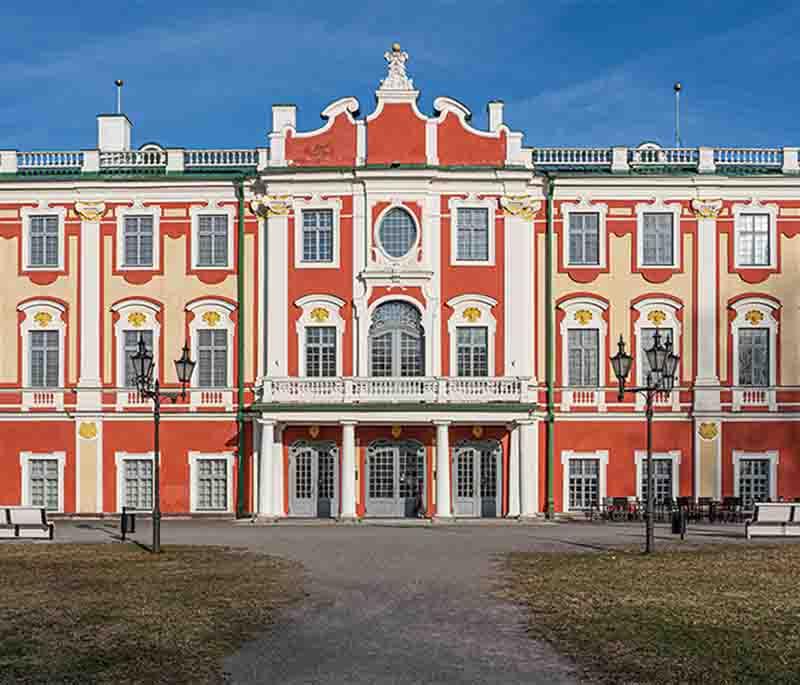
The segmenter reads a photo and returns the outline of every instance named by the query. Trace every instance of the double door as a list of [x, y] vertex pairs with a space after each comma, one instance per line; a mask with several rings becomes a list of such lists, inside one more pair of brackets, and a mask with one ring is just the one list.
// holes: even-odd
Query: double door
[[501, 513], [501, 483], [502, 453], [499, 443], [492, 441], [477, 441], [457, 444], [453, 449], [453, 494], [454, 512], [456, 516], [473, 517], [498, 517]]
[[367, 451], [367, 460], [366, 515], [380, 517], [414, 517], [424, 512], [426, 497], [425, 447], [416, 441], [382, 441], [371, 444]]
[[338, 450], [333, 442], [310, 442], [301, 441], [290, 447], [290, 516], [332, 518], [339, 515], [338, 494]]

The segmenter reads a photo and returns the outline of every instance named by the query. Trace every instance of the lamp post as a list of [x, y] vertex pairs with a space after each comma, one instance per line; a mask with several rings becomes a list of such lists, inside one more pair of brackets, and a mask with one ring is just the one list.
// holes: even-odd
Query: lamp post
[[140, 336], [136, 353], [131, 357], [136, 385], [139, 396], [153, 401], [154, 428], [153, 489], [153, 505], [152, 520], [153, 534], [152, 553], [160, 553], [160, 525], [161, 521], [160, 498], [160, 409], [162, 399], [168, 399], [174, 403], [179, 398], [186, 398], [186, 387], [190, 381], [196, 362], [190, 359], [188, 344], [184, 345], [180, 359], [174, 361], [178, 379], [181, 385], [181, 392], [162, 392], [158, 378], [154, 378], [155, 367], [153, 355]]
[[625, 392], [640, 393], [645, 396], [645, 411], [647, 423], [647, 485], [646, 538], [645, 554], [652, 552], [654, 547], [654, 475], [652, 459], [652, 429], [653, 407], [656, 396], [661, 393], [670, 393], [673, 389], [679, 356], [674, 354], [671, 340], [669, 336], [664, 344], [657, 328], [652, 347], [644, 352], [647, 358], [649, 370], [641, 387], [626, 387], [626, 380], [632, 364], [632, 356], [625, 353], [625, 344], [621, 335], [618, 344], [618, 352], [609, 359], [619, 383], [619, 401], [623, 400]]

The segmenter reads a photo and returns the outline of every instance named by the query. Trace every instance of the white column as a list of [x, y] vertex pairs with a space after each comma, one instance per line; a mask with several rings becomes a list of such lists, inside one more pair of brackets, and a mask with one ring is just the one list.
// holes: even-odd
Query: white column
[[452, 518], [451, 498], [449, 422], [436, 422], [437, 435], [436, 452], [436, 518]]
[[509, 471], [508, 480], [509, 496], [508, 518], [514, 518], [519, 517], [520, 513], [520, 446], [519, 444], [520, 432], [518, 425], [512, 425], [510, 430]]
[[272, 450], [273, 484], [272, 507], [271, 515], [275, 517], [285, 517], [284, 502], [284, 471], [283, 448], [283, 438], [284, 426], [275, 426]]
[[341, 476], [341, 519], [356, 519], [356, 482], [355, 478], [356, 458], [355, 433], [355, 421], [342, 422], [342, 453]]
[[273, 486], [273, 480], [274, 476], [273, 471], [272, 464], [275, 422], [269, 421], [259, 421], [261, 429], [261, 437], [259, 454], [260, 468], [259, 498], [258, 513], [264, 516], [269, 516], [272, 512]]
[[269, 241], [267, 262], [267, 300], [266, 343], [268, 364], [264, 374], [268, 377], [284, 377], [288, 375], [287, 361], [288, 357], [288, 307], [288, 217], [284, 215], [269, 217], [266, 229]]
[[717, 309], [718, 294], [717, 289], [717, 235], [716, 218], [698, 216], [698, 229], [697, 306], [697, 329], [696, 333], [698, 342], [696, 376], [695, 411], [720, 412], [719, 380], [717, 373], [717, 342], [718, 338]]
[[530, 313], [534, 311], [535, 304], [533, 299], [535, 266], [533, 262], [534, 250], [533, 227], [531, 221], [516, 216], [506, 215], [504, 219], [505, 243], [504, 293], [505, 329], [505, 376], [533, 377], [534, 338], [533, 317]]
[[538, 480], [539, 476], [538, 469], [538, 422], [534, 419], [520, 421], [519, 431], [520, 455], [520, 518], [534, 518], [538, 510]]
[[[100, 411], [102, 407], [101, 380], [101, 352], [99, 347], [100, 333], [100, 244], [101, 240], [99, 220], [82, 220], [81, 225], [80, 246], [80, 282], [81, 288], [80, 311], [80, 358], [78, 388], [78, 409], [84, 411]], [[104, 208], [103, 204], [98, 204], [97, 209]]]

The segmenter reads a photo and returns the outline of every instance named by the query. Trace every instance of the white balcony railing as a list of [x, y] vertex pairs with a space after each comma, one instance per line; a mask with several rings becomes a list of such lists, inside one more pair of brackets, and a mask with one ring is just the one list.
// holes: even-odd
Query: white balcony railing
[[508, 377], [413, 377], [394, 378], [368, 377], [306, 378], [265, 378], [263, 385], [262, 402], [305, 403], [429, 402], [436, 403], [533, 402], [535, 398], [535, 387], [530, 378]]
[[763, 407], [770, 411], [777, 411], [777, 396], [775, 388], [765, 387], [741, 388], [733, 389], [732, 406], [732, 411], [740, 411], [744, 408], [758, 408]]
[[217, 168], [251, 166], [256, 166], [258, 162], [258, 151], [254, 149], [226, 150], [219, 149], [213, 150], [187, 150], [184, 154], [184, 164], [185, 168]]
[[783, 150], [780, 148], [714, 148], [714, 163], [719, 166], [754, 167], [781, 167], [783, 163]]
[[639, 148], [631, 151], [631, 164], [634, 166], [696, 166], [699, 158], [699, 150], [696, 148]]
[[64, 152], [49, 151], [42, 151], [40, 152], [23, 152], [17, 153], [17, 168], [20, 170], [35, 170], [39, 169], [46, 170], [80, 170], [83, 164], [83, 152], [63, 151]]
[[163, 150], [150, 149], [149, 150], [107, 152], [100, 152], [99, 162], [101, 169], [129, 169], [152, 168], [166, 167], [167, 161], [167, 153]]
[[612, 152], [610, 148], [533, 148], [533, 162], [535, 166], [609, 166], [612, 161]]

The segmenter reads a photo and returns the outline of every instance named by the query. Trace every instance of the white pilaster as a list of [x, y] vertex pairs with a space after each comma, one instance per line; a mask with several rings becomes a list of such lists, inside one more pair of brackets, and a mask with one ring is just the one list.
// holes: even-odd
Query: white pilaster
[[505, 249], [504, 319], [505, 323], [505, 375], [532, 377], [534, 346], [533, 315], [534, 308], [533, 295], [534, 290], [533, 275], [535, 271], [533, 261], [534, 253], [533, 222], [520, 217], [507, 214], [504, 219]]
[[98, 411], [102, 410], [101, 377], [100, 367], [101, 353], [99, 346], [100, 334], [100, 227], [99, 216], [97, 220], [83, 220], [81, 224], [80, 277], [81, 294], [80, 303], [80, 372], [78, 384], [78, 409], [84, 411]]
[[510, 432], [509, 463], [509, 476], [508, 481], [509, 495], [508, 500], [509, 504], [508, 517], [513, 518], [519, 517], [520, 513], [520, 431], [518, 425], [512, 425]]
[[284, 426], [279, 425], [274, 428], [274, 437], [272, 449], [273, 489], [271, 515], [277, 518], [286, 516], [284, 505], [284, 479], [283, 456], [283, 438]]
[[531, 518], [537, 516], [538, 504], [538, 481], [539, 477], [538, 470], [538, 422], [534, 419], [521, 421], [519, 426], [520, 438], [520, 518]]
[[436, 429], [437, 440], [436, 449], [436, 518], [452, 518], [450, 474], [449, 422], [436, 422]]
[[268, 364], [264, 374], [268, 377], [284, 377], [288, 375], [287, 361], [288, 355], [288, 262], [288, 217], [284, 215], [272, 215], [267, 221], [266, 233], [269, 239], [267, 265], [267, 309], [266, 336]]
[[356, 457], [355, 434], [355, 422], [341, 422], [342, 428], [341, 505], [341, 519], [356, 519], [356, 482], [355, 477]]
[[695, 209], [713, 216], [698, 216], [698, 264], [696, 277], [698, 281], [697, 296], [697, 344], [695, 410], [716, 412], [720, 411], [719, 379], [717, 375], [717, 341], [718, 337], [717, 308], [717, 278], [718, 266], [716, 214], [711, 203], [701, 204], [695, 200]]
[[261, 429], [261, 438], [259, 454], [260, 466], [259, 500], [258, 513], [263, 516], [271, 516], [273, 509], [272, 505], [273, 493], [273, 480], [274, 476], [272, 464], [273, 458], [273, 452], [274, 434], [275, 426], [273, 421], [258, 421]]

